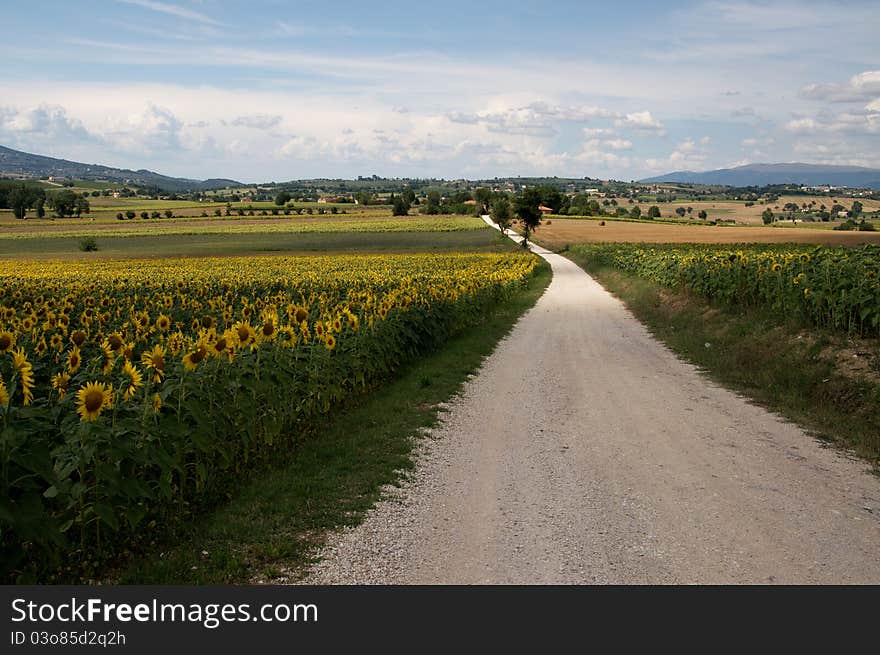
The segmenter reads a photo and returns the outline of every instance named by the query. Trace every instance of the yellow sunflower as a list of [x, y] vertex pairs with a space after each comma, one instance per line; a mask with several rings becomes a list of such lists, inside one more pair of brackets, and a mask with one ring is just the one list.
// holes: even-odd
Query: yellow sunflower
[[273, 340], [277, 333], [278, 317], [276, 313], [271, 311], [265, 311], [261, 316], [263, 323], [258, 333], [259, 340]]
[[162, 399], [158, 393], [154, 393], [152, 399], [152, 406], [154, 413], [158, 413], [163, 405]]
[[123, 373], [128, 379], [127, 383], [123, 392], [123, 399], [128, 401], [143, 384], [143, 377], [141, 372], [130, 361], [126, 361], [123, 368]]
[[66, 373], [62, 372], [55, 375], [51, 378], [51, 385], [58, 393], [59, 400], [60, 399], [64, 398], [70, 382], [70, 376]]
[[103, 410], [112, 407], [112, 387], [96, 381], [85, 384], [77, 393], [77, 411], [80, 415], [82, 421], [95, 421], [100, 415]]
[[0, 354], [4, 354], [11, 351], [15, 345], [15, 337], [12, 332], [3, 330], [5, 331], [0, 331]]
[[236, 334], [239, 346], [242, 347], [252, 344], [256, 337], [256, 333], [253, 327], [247, 322], [242, 321], [235, 324], [233, 328]]
[[26, 406], [32, 402], [33, 398], [34, 378], [32, 365], [28, 361], [23, 348], [13, 352], [13, 365], [18, 373], [23, 395], [23, 405]]
[[167, 332], [170, 328], [171, 324], [171, 320], [168, 316], [164, 314], [160, 314], [155, 323], [156, 329], [163, 333]]
[[141, 360], [143, 365], [149, 370], [153, 371], [153, 382], [158, 383], [163, 379], [165, 372], [165, 361], [166, 349], [159, 345], [155, 345], [151, 351], [143, 352]]
[[9, 404], [10, 398], [6, 386], [1, 376], [0, 379], [0, 406], [5, 406]]
[[74, 345], [67, 357], [67, 368], [70, 373], [75, 373], [79, 368], [82, 362], [80, 351], [78, 347]]
[[70, 340], [77, 348], [81, 347], [86, 340], [87, 336], [86, 332], [82, 330], [74, 330], [70, 335]]
[[332, 351], [336, 345], [336, 339], [332, 334], [328, 333], [325, 340], [325, 345], [327, 349]]
[[183, 361], [185, 368], [190, 371], [195, 370], [201, 362], [203, 362], [208, 355], [208, 348], [203, 342], [199, 342], [193, 351], [184, 356]]

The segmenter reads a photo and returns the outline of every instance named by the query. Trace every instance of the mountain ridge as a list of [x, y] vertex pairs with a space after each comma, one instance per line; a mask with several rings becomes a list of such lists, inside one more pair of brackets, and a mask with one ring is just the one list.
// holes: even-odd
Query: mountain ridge
[[0, 145], [0, 174], [11, 174], [38, 178], [53, 176], [84, 180], [102, 180], [147, 186], [155, 186], [168, 191], [201, 191], [220, 188], [243, 186], [240, 181], [218, 178], [199, 180], [167, 176], [145, 169], [134, 170], [95, 164], [89, 164], [16, 150]]
[[678, 171], [639, 180], [646, 183], [674, 182], [696, 184], [721, 185], [738, 187], [783, 184], [825, 185], [863, 188], [880, 189], [880, 170], [865, 167], [812, 164], [794, 162], [770, 164], [766, 163], [748, 164], [743, 166], [699, 172], [689, 171]]

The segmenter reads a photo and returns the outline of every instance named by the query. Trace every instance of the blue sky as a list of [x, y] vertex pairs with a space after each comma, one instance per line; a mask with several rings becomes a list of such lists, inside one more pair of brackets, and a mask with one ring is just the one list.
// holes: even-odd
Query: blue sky
[[632, 179], [679, 169], [703, 170], [752, 162], [798, 161], [880, 166], [880, 6], [876, 2], [744, 1], [661, 2], [305, 2], [209, 0], [85, 0], [74, 2], [16, 2], [4, 8], [0, 76], [0, 144], [53, 156], [200, 178], [220, 176], [252, 181], [367, 175], [468, 178], [510, 175], [549, 175]]

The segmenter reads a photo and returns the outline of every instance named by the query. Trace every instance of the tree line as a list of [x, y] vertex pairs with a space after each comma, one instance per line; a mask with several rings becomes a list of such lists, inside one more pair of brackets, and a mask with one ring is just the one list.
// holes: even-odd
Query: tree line
[[76, 193], [68, 189], [47, 194], [41, 186], [33, 183], [9, 181], [0, 181], [0, 209], [11, 209], [15, 218], [22, 220], [27, 219], [29, 211], [33, 211], [37, 219], [45, 217], [47, 208], [53, 212], [57, 217], [79, 216], [90, 213], [90, 205], [85, 196]]

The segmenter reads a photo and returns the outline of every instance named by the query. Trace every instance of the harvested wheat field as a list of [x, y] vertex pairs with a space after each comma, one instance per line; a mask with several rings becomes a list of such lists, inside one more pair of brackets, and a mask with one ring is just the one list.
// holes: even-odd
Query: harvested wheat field
[[536, 241], [549, 248], [557, 248], [571, 243], [594, 242], [623, 242], [670, 243], [681, 242], [704, 243], [812, 243], [828, 245], [856, 245], [868, 243], [880, 244], [880, 232], [855, 232], [793, 228], [757, 227], [728, 227], [724, 226], [656, 224], [605, 220], [605, 226], [600, 220], [566, 219], [554, 218], [539, 227], [534, 234]]

